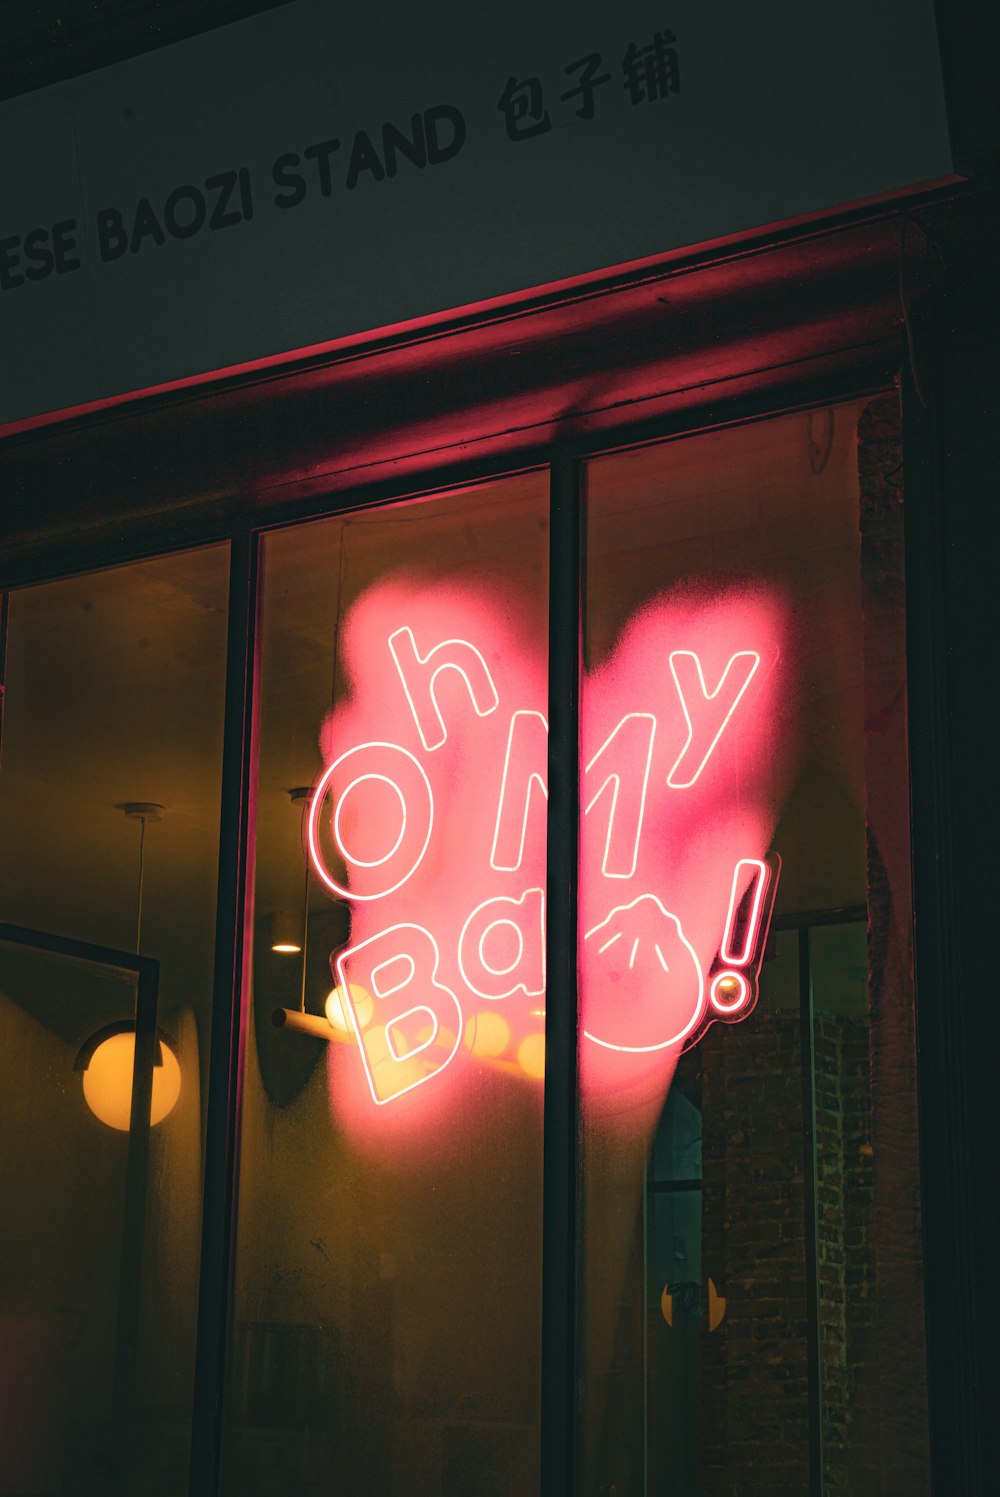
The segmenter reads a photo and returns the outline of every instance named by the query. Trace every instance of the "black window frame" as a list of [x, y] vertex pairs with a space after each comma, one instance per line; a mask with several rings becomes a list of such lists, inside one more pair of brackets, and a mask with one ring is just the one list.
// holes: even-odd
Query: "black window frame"
[[[240, 1109], [244, 1041], [249, 1028], [249, 974], [242, 937], [249, 927], [258, 706], [260, 605], [263, 591], [262, 542], [275, 531], [448, 492], [542, 468], [549, 475], [549, 739], [547, 825], [547, 933], [546, 1072], [544, 1114], [540, 1491], [547, 1497], [574, 1497], [580, 1478], [577, 1394], [580, 1335], [578, 1292], [579, 1114], [577, 1006], [577, 910], [579, 797], [579, 729], [586, 514], [584, 470], [589, 459], [715, 430], [900, 391], [891, 381], [835, 380], [791, 398], [745, 403], [727, 419], [707, 410], [702, 421], [654, 421], [617, 429], [607, 437], [563, 441], [526, 461], [459, 466], [434, 473], [420, 485], [312, 499], [290, 518], [285, 507], [232, 534], [230, 627], [217, 930], [226, 930], [226, 951], [218, 951], [210, 1071], [202, 1266], [190, 1497], [218, 1497], [223, 1479], [226, 1374], [230, 1348], [238, 1204]], [[810, 1311], [810, 1490], [821, 1493], [818, 1302]], [[820, 923], [859, 915], [853, 907], [849, 912], [809, 912], [798, 920]], [[811, 1209], [813, 1181], [806, 1178], [807, 1211]], [[235, 847], [243, 849], [240, 867], [231, 866]], [[803, 1148], [813, 1150], [810, 1132]]]
[[[976, 508], [969, 495], [992, 477], [991, 437], [975, 403], [1000, 392], [990, 335], [1000, 304], [966, 224], [956, 232], [960, 253], [917, 298], [909, 289], [914, 255], [921, 276], [939, 251], [909, 231], [906, 210], [843, 216], [820, 231], [773, 236], [668, 266], [662, 281], [679, 303], [701, 272], [741, 262], [709, 295], [699, 345], [721, 340], [734, 351], [722, 374], [657, 395], [615, 400], [631, 364], [614, 329], [615, 297], [645, 283], [640, 275], [609, 282], [594, 294], [607, 310], [575, 352], [608, 378], [609, 400], [494, 435], [482, 457], [453, 459], [445, 444], [414, 461], [403, 445], [380, 455], [368, 478], [350, 464], [324, 472], [290, 460], [296, 432], [287, 439], [282, 473], [241, 475], [233, 457], [239, 439], [269, 449], [245, 414], [265, 407], [270, 376], [207, 393], [189, 392], [56, 425], [13, 435], [0, 445], [0, 471], [26, 499], [36, 474], [42, 496], [40, 515], [18, 517], [0, 561], [0, 591], [218, 541], [230, 544], [229, 623], [215, 963], [191, 1483], [192, 1497], [217, 1497], [232, 1273], [247, 972], [243, 941], [250, 890], [261, 537], [273, 528], [389, 503], [547, 464], [552, 475], [550, 715], [550, 805], [550, 942], [571, 953], [575, 907], [567, 865], [577, 820], [581, 464], [599, 453], [894, 390], [901, 396], [904, 458], [912, 833], [927, 1345], [934, 1491], [988, 1491], [989, 1347], [997, 1316], [975, 1298], [996, 1221], [996, 1203], [973, 1197], [972, 1180], [991, 1157], [982, 1124], [989, 1093], [986, 1059], [998, 1020], [968, 987], [988, 903], [962, 856], [983, 842], [974, 826], [976, 769], [988, 769], [967, 681], [994, 659], [998, 626], [982, 627], [968, 580], [981, 577], [997, 521]], [[553, 1010], [546, 1118], [546, 1206], [543, 1465], [545, 1497], [568, 1497], [574, 1488], [575, 1192], [562, 1188], [576, 1177], [574, 1067], [552, 1062], [575, 1052], [575, 1002]], [[835, 247], [818, 272], [832, 306], [861, 307], [875, 274], [864, 255], [879, 258], [878, 314], [855, 346], [822, 330], [800, 360], [790, 356], [788, 336], [810, 320], [813, 260]], [[182, 452], [186, 416], [193, 408], [209, 441], [194, 449], [207, 477], [194, 500]], [[126, 491], [143, 433], [151, 430], [161, 470], [132, 503]], [[473, 329], [472, 368], [489, 368], [492, 330], [486, 318], [452, 328], [454, 346]], [[97, 454], [109, 454], [119, 511], [102, 509]], [[322, 406], [314, 368], [281, 375]], [[169, 500], [172, 454], [188, 488], [175, 507]], [[86, 525], [72, 523], [74, 478], [82, 478]], [[761, 337], [740, 345], [753, 308], [763, 307]], [[721, 329], [729, 292], [745, 320]], [[536, 353], [523, 383], [539, 382], [548, 356]], [[309, 442], [321, 445], [326, 411], [310, 418]], [[576, 975], [553, 964], [552, 978], [567, 995]], [[791, 286], [798, 305], [779, 314], [767, 297], [784, 297]], [[544, 321], [554, 303], [543, 298], [523, 315]], [[374, 348], [373, 359], [400, 352], [392, 341]], [[752, 283], [749, 303], [738, 296], [741, 274]], [[954, 659], [963, 637], [973, 640], [966, 659]]]

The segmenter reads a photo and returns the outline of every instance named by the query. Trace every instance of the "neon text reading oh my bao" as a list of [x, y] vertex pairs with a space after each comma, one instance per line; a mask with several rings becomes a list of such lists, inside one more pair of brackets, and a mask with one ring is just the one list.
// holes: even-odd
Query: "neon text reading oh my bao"
[[[426, 1086], [444, 1087], [471, 1060], [537, 1077], [543, 1072], [547, 757], [545, 653], [509, 601], [458, 587], [443, 595], [410, 582], [372, 588], [353, 608], [342, 631], [350, 694], [328, 717], [320, 737], [326, 768], [313, 787], [304, 834], [311, 867], [332, 896], [351, 906], [351, 941], [331, 956], [338, 1021], [356, 1045], [371, 1098], [382, 1107]], [[752, 1011], [776, 886], [779, 860], [768, 852], [774, 828], [776, 729], [782, 663], [779, 611], [766, 596], [733, 592], [707, 599], [661, 597], [631, 617], [603, 664], [588, 674], [582, 690], [579, 969], [582, 1080], [613, 1086], [627, 1068], [671, 1067], [713, 1020], [736, 1021]]]

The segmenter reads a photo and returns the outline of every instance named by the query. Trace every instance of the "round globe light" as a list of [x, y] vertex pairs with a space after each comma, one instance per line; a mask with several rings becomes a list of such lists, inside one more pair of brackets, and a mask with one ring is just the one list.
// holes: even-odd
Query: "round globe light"
[[[130, 1129], [132, 1092], [136, 1037], [134, 1031], [124, 1031], [110, 1036], [97, 1045], [83, 1073], [83, 1088], [85, 1100], [95, 1116], [109, 1127], [122, 1131]], [[181, 1086], [181, 1071], [177, 1058], [162, 1038], [158, 1043], [161, 1061], [153, 1067], [150, 1126], [155, 1126], [171, 1112], [179, 1097]]]

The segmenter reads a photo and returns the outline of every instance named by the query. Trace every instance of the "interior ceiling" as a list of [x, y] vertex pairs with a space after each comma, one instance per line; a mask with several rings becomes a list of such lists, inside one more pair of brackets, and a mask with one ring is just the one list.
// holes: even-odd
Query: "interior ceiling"
[[[228, 577], [227, 548], [219, 546], [27, 589], [11, 595], [0, 786], [3, 854], [0, 858], [0, 920], [130, 952], [136, 950], [140, 823], [128, 820], [120, 808], [127, 801], [157, 802], [167, 807], [162, 820], [147, 823], [144, 853], [142, 952], [160, 960], [162, 1011], [187, 1004], [206, 1012], [210, 995], [218, 850]], [[67, 983], [62, 1002], [93, 1004], [81, 984]], [[109, 1003], [122, 1000], [105, 985]]]
[[0, 11], [0, 101], [73, 77], [276, 7], [289, 0], [5, 0]]

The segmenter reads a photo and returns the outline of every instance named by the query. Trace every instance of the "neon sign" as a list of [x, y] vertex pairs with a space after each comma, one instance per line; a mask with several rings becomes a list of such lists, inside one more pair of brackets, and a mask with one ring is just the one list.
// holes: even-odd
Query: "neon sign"
[[[353, 692], [322, 726], [321, 745], [327, 767], [314, 786], [305, 821], [306, 855], [330, 894], [352, 906], [351, 943], [330, 956], [336, 983], [328, 1004], [333, 1032], [355, 1044], [370, 1099], [381, 1108], [434, 1081], [437, 1090], [471, 1058], [538, 1077], [544, 1032], [547, 749], [544, 660], [511, 609], [478, 593], [457, 591], [443, 599], [410, 583], [375, 587], [358, 602], [344, 626], [345, 658]], [[777, 882], [778, 860], [767, 856], [774, 823], [780, 614], [769, 598], [734, 593], [700, 601], [663, 599], [639, 612], [583, 691], [579, 965], [583, 1048], [632, 1064], [660, 1064], [697, 1040], [710, 1022], [742, 1020], [752, 1008]], [[583, 1074], [600, 1078], [594, 1059]]]

